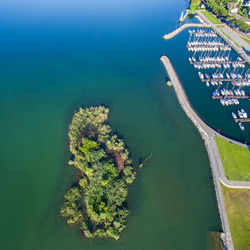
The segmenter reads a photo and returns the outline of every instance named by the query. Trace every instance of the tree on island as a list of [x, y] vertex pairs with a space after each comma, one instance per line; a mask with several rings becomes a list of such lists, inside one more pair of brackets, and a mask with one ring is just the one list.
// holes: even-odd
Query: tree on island
[[66, 192], [64, 202], [60, 210], [60, 215], [67, 219], [67, 223], [71, 225], [79, 224], [81, 230], [86, 237], [91, 238], [97, 236], [107, 238], [119, 239], [120, 234], [125, 227], [126, 219], [129, 213], [126, 207], [126, 200], [128, 192], [128, 185], [133, 183], [135, 176], [135, 172], [132, 166], [132, 161], [129, 156], [129, 152], [126, 148], [124, 142], [115, 135], [111, 133], [111, 127], [106, 122], [108, 118], [109, 109], [101, 106], [82, 109], [81, 107], [78, 112], [74, 114], [71, 125], [69, 127], [69, 147], [73, 158], [69, 161], [69, 165], [76, 168], [81, 177], [77, 183]]

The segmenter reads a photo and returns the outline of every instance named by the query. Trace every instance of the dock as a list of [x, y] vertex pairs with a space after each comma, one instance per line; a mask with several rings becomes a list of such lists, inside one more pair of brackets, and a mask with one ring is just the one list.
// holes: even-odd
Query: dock
[[246, 95], [244, 96], [212, 96], [212, 99], [246, 99], [250, 98], [250, 96]]
[[179, 22], [184, 22], [184, 21], [188, 15], [189, 13], [187, 10], [184, 16], [182, 11], [181, 15], [179, 19]]
[[199, 64], [197, 65], [202, 64], [200, 65], [205, 64], [220, 64], [218, 65], [229, 64], [240, 63], [244, 64], [247, 62], [245, 61], [231, 61], [217, 62], [202, 62], [200, 61], [196, 62], [190, 61], [190, 64]]
[[219, 81], [223, 82], [224, 81], [231, 82], [242, 81], [240, 82], [247, 81], [248, 81], [248, 78], [237, 79], [233, 79], [223, 78], [224, 79], [217, 78], [213, 79], [215, 78], [212, 78], [208, 79], [201, 79], [202, 82], [211, 81]]
[[237, 123], [240, 122], [244, 123], [245, 122], [250, 122], [250, 118], [237, 118], [233, 120]]

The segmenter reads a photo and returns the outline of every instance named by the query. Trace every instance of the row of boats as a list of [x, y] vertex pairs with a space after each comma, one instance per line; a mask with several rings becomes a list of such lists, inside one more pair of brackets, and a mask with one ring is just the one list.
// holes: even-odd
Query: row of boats
[[218, 72], [217, 74], [216, 72], [212, 74], [212, 77], [210, 77], [210, 75], [206, 73], [204, 74], [199, 71], [198, 74], [201, 80], [204, 80], [205, 78], [209, 80], [210, 79], [225, 79], [227, 78], [229, 80], [240, 80], [245, 78], [245, 82], [246, 80], [248, 83], [249, 78], [250, 78], [248, 73], [242, 74], [236, 73], [238, 74], [231, 72], [233, 73], [227, 73], [224, 75], [225, 74]]
[[197, 29], [199, 30], [190, 30], [188, 31], [190, 36], [199, 37], [215, 37], [213, 38], [217, 37], [217, 34], [213, 31], [212, 30], [208, 32], [202, 29]]
[[209, 46], [220, 47], [225, 46], [225, 43], [218, 41], [190, 41], [187, 43], [187, 47], [200, 46], [206, 46], [211, 47]]
[[[244, 119], [248, 118], [248, 116], [245, 110], [243, 109], [239, 110], [237, 112], [240, 119]], [[244, 125], [240, 122], [238, 124], [241, 130], [244, 131], [245, 129]], [[235, 121], [237, 120], [235, 119], [238, 119], [236, 114], [233, 112], [232, 111], [232, 116]]]
[[[245, 68], [245, 64], [243, 63], [237, 62], [231, 63], [231, 66], [230, 63], [222, 63], [224, 64], [218, 63], [202, 63], [196, 62], [194, 63], [193, 64], [194, 68], [199, 69], [209, 69], [222, 68], [223, 65], [224, 69], [228, 69], [232, 66], [234, 69], [239, 68]], [[189, 58], [189, 63], [191, 60], [191, 58]]]
[[246, 94], [244, 90], [237, 89], [233, 90], [228, 90], [224, 88], [220, 90], [217, 89], [213, 91], [212, 95], [215, 96], [246, 96]]
[[[208, 56], [199, 56], [199, 62], [213, 62], [220, 63], [229, 62], [230, 58], [227, 56], [212, 56], [214, 57]], [[236, 60], [236, 62], [243, 62], [243, 59], [240, 57], [239, 56]], [[193, 56], [192, 60], [193, 60], [197, 61], [196, 60]]]
[[[250, 86], [250, 79], [246, 80], [248, 81], [232, 81], [231, 83], [233, 86], [242, 87]], [[209, 87], [211, 83], [212, 86], [216, 86], [223, 85], [223, 82], [221, 81], [215, 81], [211, 80], [213, 81], [206, 81], [207, 88], [208, 87]]]
[[237, 99], [230, 99], [224, 98], [226, 99], [220, 99], [220, 103], [224, 106], [224, 105], [228, 106], [229, 104], [229, 106], [232, 105], [239, 105], [239, 100]]
[[227, 45], [220, 46], [216, 46], [210, 45], [212, 46], [192, 46], [188, 47], [188, 51], [194, 52], [198, 52], [211, 51], [215, 52], [220, 51], [231, 51], [231, 47]]

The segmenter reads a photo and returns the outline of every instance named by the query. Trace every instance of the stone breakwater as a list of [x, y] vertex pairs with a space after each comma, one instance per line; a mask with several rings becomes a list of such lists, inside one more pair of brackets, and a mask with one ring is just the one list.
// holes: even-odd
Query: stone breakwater
[[214, 149], [217, 147], [214, 141], [214, 136], [216, 135], [213, 129], [212, 129], [205, 124], [194, 111], [189, 103], [188, 99], [178, 77], [174, 70], [170, 61], [166, 56], [162, 56], [161, 60], [164, 65], [169, 76], [173, 84], [174, 89], [178, 100], [181, 106], [186, 114], [194, 124], [197, 128], [200, 133], [202, 138], [204, 141], [208, 154], [212, 173], [216, 195], [217, 202], [218, 204], [218, 208], [221, 220], [223, 232], [221, 236], [224, 243], [227, 247], [227, 249], [232, 250], [234, 249], [229, 225], [226, 213], [222, 192], [220, 184], [220, 180], [217, 165], [218, 167], [218, 158], [217, 160], [218, 155], [214, 153]]
[[187, 28], [195, 27], [200, 28], [205, 28], [203, 27], [207, 28], [212, 26], [211, 25], [205, 24], [189, 23], [185, 24], [184, 24], [172, 32], [167, 34], [163, 36], [163, 39], [168, 40], [172, 38], [178, 34], [182, 31]]

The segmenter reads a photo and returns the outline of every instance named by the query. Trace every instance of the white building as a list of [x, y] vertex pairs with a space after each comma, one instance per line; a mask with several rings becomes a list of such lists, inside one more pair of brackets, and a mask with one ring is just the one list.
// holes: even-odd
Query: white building
[[237, 14], [238, 10], [238, 8], [235, 3], [232, 2], [227, 5], [227, 6], [230, 11], [230, 13], [235, 14]]

